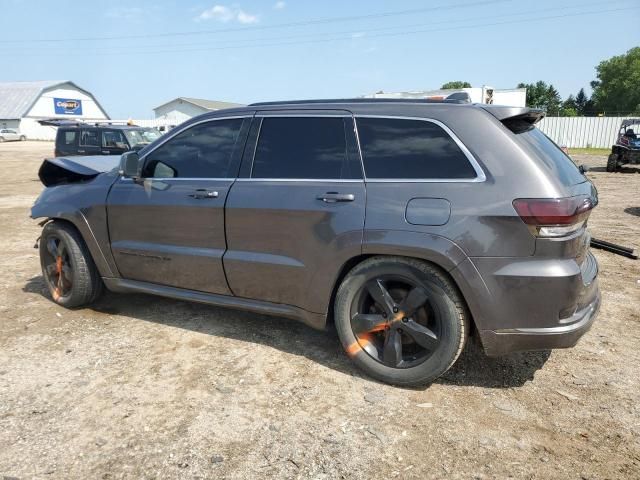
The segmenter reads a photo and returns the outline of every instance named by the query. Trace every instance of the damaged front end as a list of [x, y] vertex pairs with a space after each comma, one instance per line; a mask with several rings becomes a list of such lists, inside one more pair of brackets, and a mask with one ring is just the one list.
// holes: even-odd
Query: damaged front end
[[38, 172], [39, 179], [46, 187], [50, 187], [63, 184], [78, 183], [84, 183], [92, 180], [99, 174], [117, 169], [120, 161], [120, 156], [85, 156], [81, 157], [60, 157], [49, 159], [45, 159]]

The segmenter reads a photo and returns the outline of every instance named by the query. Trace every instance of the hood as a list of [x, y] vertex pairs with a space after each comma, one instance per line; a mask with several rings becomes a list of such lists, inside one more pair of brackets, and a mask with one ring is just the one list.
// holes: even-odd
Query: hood
[[50, 159], [45, 159], [39, 170], [38, 175], [42, 183], [47, 187], [62, 184], [83, 182], [91, 180], [96, 176], [101, 173], [110, 171], [118, 167], [120, 162], [120, 155], [107, 156], [103, 155], [101, 156], [88, 156], [58, 157]]

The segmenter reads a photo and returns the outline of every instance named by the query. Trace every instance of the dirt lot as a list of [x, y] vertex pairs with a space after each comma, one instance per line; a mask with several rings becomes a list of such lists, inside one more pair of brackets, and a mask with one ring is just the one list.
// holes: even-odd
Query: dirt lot
[[[54, 149], [49, 143], [24, 142], [0, 144], [0, 234], [0, 477], [35, 478], [412, 478], [539, 478], [609, 479], [640, 478], [640, 263], [597, 250], [604, 307], [596, 324], [575, 349], [488, 359], [473, 345], [443, 379], [428, 388], [413, 390], [380, 385], [356, 372], [341, 350], [335, 333], [320, 333], [291, 321], [140, 295], [106, 295], [94, 308], [68, 311], [53, 305], [44, 287], [34, 243], [40, 229], [28, 216], [30, 207], [42, 187], [36, 176], [41, 159]], [[640, 248], [640, 174], [634, 170], [610, 175], [604, 171], [605, 157], [584, 155], [575, 160], [596, 167], [589, 174], [599, 189], [601, 203], [589, 221], [593, 235]]]

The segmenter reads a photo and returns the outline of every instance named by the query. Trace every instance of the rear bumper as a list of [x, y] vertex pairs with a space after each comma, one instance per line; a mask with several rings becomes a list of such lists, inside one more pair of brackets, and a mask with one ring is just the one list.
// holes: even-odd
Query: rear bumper
[[519, 328], [495, 330], [481, 330], [480, 335], [485, 352], [489, 356], [498, 356], [520, 351], [543, 350], [562, 348], [569, 348], [575, 346], [579, 339], [589, 330], [595, 319], [599, 310], [601, 302], [601, 296], [596, 284], [593, 301], [578, 311], [561, 325], [547, 328]]

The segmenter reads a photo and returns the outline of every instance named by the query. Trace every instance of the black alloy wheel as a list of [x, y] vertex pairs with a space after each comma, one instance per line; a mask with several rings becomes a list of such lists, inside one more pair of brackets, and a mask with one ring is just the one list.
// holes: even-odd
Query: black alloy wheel
[[353, 299], [351, 310], [351, 328], [361, 348], [377, 361], [391, 368], [411, 368], [423, 362], [435, 352], [439, 344], [440, 325], [438, 309], [429, 300], [429, 294], [425, 286], [419, 285], [411, 278], [395, 275], [374, 278], [363, 285]]
[[73, 286], [73, 270], [69, 251], [64, 242], [61, 238], [51, 233], [46, 239], [46, 248], [43, 259], [44, 273], [54, 300], [57, 301], [62, 298], [70, 296]]

